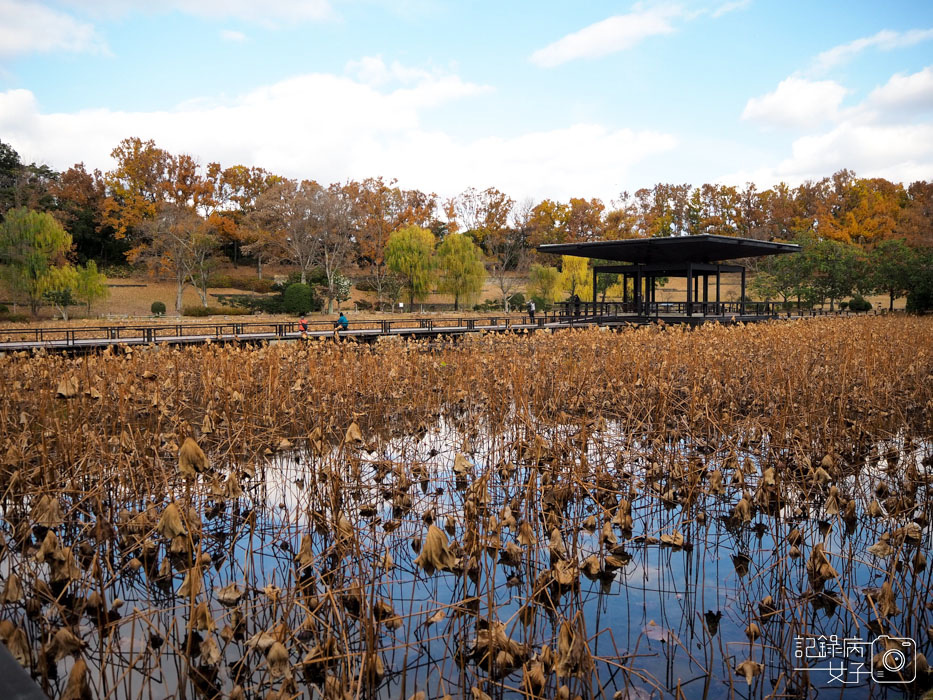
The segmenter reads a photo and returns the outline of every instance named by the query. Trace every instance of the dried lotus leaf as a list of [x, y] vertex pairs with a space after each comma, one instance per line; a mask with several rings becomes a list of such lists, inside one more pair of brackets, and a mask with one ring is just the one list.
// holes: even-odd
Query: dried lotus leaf
[[422, 568], [428, 576], [434, 575], [435, 570], [448, 570], [455, 564], [457, 559], [450, 551], [447, 538], [444, 532], [434, 525], [430, 525], [421, 553], [415, 560], [415, 564]]
[[195, 440], [191, 437], [187, 437], [179, 451], [178, 461], [179, 467], [179, 471], [185, 479], [195, 479], [199, 473], [203, 473], [207, 471], [209, 467], [207, 457]]

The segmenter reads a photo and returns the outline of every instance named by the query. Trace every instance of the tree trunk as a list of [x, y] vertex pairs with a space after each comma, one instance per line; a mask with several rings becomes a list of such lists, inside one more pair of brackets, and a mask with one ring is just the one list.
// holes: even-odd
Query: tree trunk
[[177, 281], [176, 298], [176, 303], [175, 305], [176, 313], [181, 314], [183, 301], [182, 301], [184, 286], [184, 281]]
[[893, 313], [893, 305], [895, 298], [895, 293], [893, 289], [891, 291], [890, 289], [889, 311]]
[[456, 293], [455, 295], [455, 306], [454, 311], [459, 311], [459, 297]]
[[262, 258], [260, 254], [258, 257], [257, 255], [257, 269], [258, 277], [261, 281], [262, 277]]

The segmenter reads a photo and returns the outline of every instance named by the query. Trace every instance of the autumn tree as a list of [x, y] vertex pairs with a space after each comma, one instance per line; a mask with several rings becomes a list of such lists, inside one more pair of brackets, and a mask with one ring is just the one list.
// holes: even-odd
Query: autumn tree
[[51, 268], [44, 278], [43, 283], [42, 299], [53, 305], [59, 312], [64, 322], [69, 320], [69, 307], [77, 303], [74, 292], [78, 282], [78, 272], [70, 263], [61, 266]]
[[907, 188], [893, 237], [903, 238], [907, 244], [916, 249], [933, 249], [933, 182], [918, 181], [913, 183]]
[[387, 266], [402, 278], [409, 293], [409, 307], [413, 306], [415, 299], [423, 300], [431, 290], [435, 277], [436, 265], [434, 257], [435, 237], [429, 230], [416, 226], [408, 226], [393, 233], [386, 244], [385, 255]]
[[469, 234], [482, 248], [486, 249], [485, 242], [487, 237], [498, 233], [507, 227], [510, 214], [515, 201], [494, 187], [481, 191], [471, 187], [461, 193], [454, 199], [453, 204], [459, 230]]
[[356, 235], [360, 259], [367, 267], [366, 280], [375, 293], [377, 302], [381, 306], [385, 301], [393, 298], [398, 287], [397, 283], [393, 284], [393, 274], [386, 261], [385, 251], [389, 238], [394, 231], [410, 226], [427, 227], [434, 214], [437, 197], [432, 194], [426, 194], [418, 190], [405, 190], [398, 187], [395, 180], [385, 182], [381, 177], [346, 183], [344, 188], [354, 200], [359, 219]]
[[567, 241], [567, 223], [568, 209], [567, 205], [547, 199], [534, 206], [528, 219], [529, 237], [529, 242], [533, 248], [543, 244], [562, 243]]
[[72, 246], [72, 239], [57, 220], [48, 213], [42, 213], [18, 207], [7, 212], [0, 227], [0, 262], [3, 266], [2, 274], [13, 292], [25, 297], [34, 316], [38, 310], [54, 269], [67, 264], [67, 258]]
[[901, 239], [890, 239], [880, 242], [868, 255], [868, 266], [872, 285], [875, 290], [889, 295], [889, 310], [893, 310], [895, 299], [908, 294], [910, 290], [914, 271], [918, 263], [918, 254]]
[[470, 299], [474, 297], [482, 290], [486, 275], [480, 250], [469, 237], [463, 234], [455, 233], [447, 236], [437, 248], [437, 262], [440, 273], [440, 291], [453, 295], [455, 310], [459, 310], [460, 298]]
[[84, 266], [77, 268], [77, 277], [74, 290], [75, 299], [86, 306], [86, 313], [90, 314], [92, 305], [96, 302], [106, 299], [110, 295], [106, 276], [98, 271], [98, 267], [94, 260], [88, 260]]
[[602, 240], [605, 232], [603, 217], [605, 207], [601, 200], [595, 198], [588, 200], [584, 198], [571, 198], [566, 214], [566, 231], [568, 240], [574, 242], [589, 242]]
[[0, 141], [0, 216], [16, 206], [15, 186], [17, 182], [22, 165], [18, 152], [10, 145]]
[[58, 205], [53, 213], [73, 237], [76, 259], [80, 262], [92, 259], [114, 263], [123, 262], [129, 246], [125, 238], [117, 239], [112, 228], [104, 222], [104, 209], [107, 198], [106, 188], [101, 171], [88, 172], [83, 163], [78, 163], [62, 173], [52, 190]]
[[176, 287], [175, 311], [181, 313], [183, 306], [183, 291], [190, 277], [194, 274], [197, 265], [198, 253], [194, 246], [196, 239], [195, 234], [204, 223], [196, 213], [187, 207], [170, 203], [162, 203], [156, 207], [152, 216], [136, 224], [141, 241], [128, 252], [127, 257], [131, 264], [143, 264], [154, 273], [167, 275], [174, 279]]
[[265, 228], [253, 225], [257, 221], [253, 214], [257, 211], [260, 196], [274, 185], [285, 180], [261, 168], [236, 165], [224, 168], [218, 163], [209, 163], [205, 177], [211, 188], [211, 210], [207, 215], [222, 246], [228, 246], [232, 262], [237, 265], [241, 251], [256, 258], [258, 277], [262, 278], [264, 262], [274, 258], [277, 249]]
[[560, 298], [560, 272], [556, 267], [540, 265], [536, 263], [531, 265], [529, 272], [528, 289], [533, 297], [534, 295], [545, 302], [546, 307]]
[[589, 267], [587, 258], [564, 255], [562, 259], [560, 279], [560, 288], [569, 294], [571, 298], [576, 296], [582, 301], [592, 301], [592, 271]]
[[850, 294], [855, 290], [866, 292], [871, 287], [864, 269], [864, 258], [862, 252], [854, 246], [831, 239], [815, 239], [804, 245], [799, 261], [811, 275], [807, 285], [812, 289], [816, 299], [822, 300], [829, 299], [831, 312], [835, 307], [835, 302]]
[[154, 217], [159, 204], [169, 201], [167, 183], [171, 157], [168, 152], [157, 147], [153, 140], [143, 141], [136, 137], [125, 139], [111, 152], [111, 156], [116, 162], [116, 167], [105, 175], [104, 180], [108, 194], [103, 211], [103, 222], [112, 228], [118, 240], [131, 234], [137, 226]]
[[89, 260], [86, 265], [77, 267], [68, 263], [51, 269], [45, 279], [43, 286], [43, 298], [57, 308], [65, 321], [69, 320], [68, 307], [80, 304], [85, 306], [86, 313], [90, 315], [90, 310], [93, 303], [109, 296], [106, 276], [98, 272], [96, 264], [93, 260]]
[[624, 190], [617, 199], [612, 202], [613, 208], [606, 213], [604, 226], [605, 228], [604, 235], [607, 240], [621, 240], [633, 238], [640, 236], [638, 211], [633, 196]]

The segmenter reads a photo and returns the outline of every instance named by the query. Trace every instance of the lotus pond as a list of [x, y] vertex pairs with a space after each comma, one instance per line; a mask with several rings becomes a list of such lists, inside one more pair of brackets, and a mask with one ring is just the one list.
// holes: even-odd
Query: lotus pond
[[923, 694], [933, 683], [927, 659], [933, 645], [933, 603], [929, 557], [933, 447], [933, 319], [873, 317], [686, 329], [656, 327], [621, 332], [579, 331], [363, 346], [345, 342], [123, 351], [80, 358], [28, 355], [0, 357], [0, 480], [2, 516], [0, 638], [51, 698], [118, 698], [567, 698], [900, 697]]

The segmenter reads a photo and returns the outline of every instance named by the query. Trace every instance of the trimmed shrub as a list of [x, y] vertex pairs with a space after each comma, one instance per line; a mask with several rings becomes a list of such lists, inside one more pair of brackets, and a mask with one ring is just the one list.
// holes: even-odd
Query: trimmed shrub
[[483, 312], [501, 310], [502, 308], [501, 301], [497, 299], [487, 299], [481, 303], [475, 304], [473, 308], [474, 310]]
[[535, 302], [536, 312], [543, 312], [550, 311], [553, 306], [551, 301], [544, 298], [538, 295], [532, 295], [531, 299]]
[[208, 280], [208, 288], [219, 288], [238, 289], [246, 291], [251, 291], [259, 293], [268, 293], [274, 291], [274, 282], [269, 279], [261, 279], [257, 277], [238, 278], [222, 273], [211, 274]]
[[211, 294], [222, 305], [244, 310], [248, 313], [267, 313], [272, 314], [283, 313], [282, 295], [278, 294], [273, 296], [258, 296], [243, 294]]
[[[326, 285], [327, 281], [326, 275], [322, 268], [312, 268], [306, 276], [306, 284], [310, 286], [321, 285]], [[293, 284], [300, 283], [301, 278], [301, 274], [299, 270], [295, 270], [289, 273], [283, 286], [286, 288]]]
[[9, 308], [4, 304], [0, 303], [0, 314], [5, 314], [9, 313]]
[[856, 294], [849, 302], [848, 307], [850, 311], [857, 312], [862, 312], [872, 310], [872, 304], [861, 296]]
[[250, 279], [242, 280], [241, 282], [243, 286], [237, 286], [236, 288], [244, 289], [248, 291], [252, 291], [258, 293], [269, 293], [274, 291], [274, 284], [273, 280], [265, 278], [261, 279], [257, 278], [252, 278]]
[[234, 288], [234, 281], [229, 275], [222, 273], [215, 273], [208, 276], [207, 287], [210, 288]]
[[196, 306], [187, 306], [183, 308], [183, 316], [190, 317], [204, 317], [216, 315], [228, 315], [233, 316], [246, 315], [250, 313], [248, 309], [211, 306], [205, 307], [198, 305]]
[[509, 301], [510, 309], [515, 310], [522, 310], [526, 304], [526, 300], [525, 296], [522, 292], [518, 292], [513, 294], [509, 297]]
[[159, 316], [166, 314], [166, 305], [160, 301], [156, 301], [152, 303], [150, 309], [152, 314]]
[[314, 297], [311, 287], [307, 284], [301, 284], [300, 282], [291, 284], [286, 288], [283, 294], [283, 309], [286, 313], [297, 314], [309, 313], [313, 308]]

